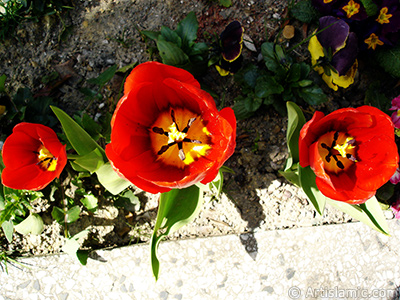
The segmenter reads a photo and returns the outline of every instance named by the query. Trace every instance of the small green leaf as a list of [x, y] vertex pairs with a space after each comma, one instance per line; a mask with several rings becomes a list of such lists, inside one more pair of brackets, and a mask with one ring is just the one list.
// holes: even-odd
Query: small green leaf
[[65, 243], [62, 248], [62, 251], [68, 254], [73, 257], [77, 257], [81, 264], [85, 265], [87, 261], [87, 255], [85, 258], [85, 252], [87, 251], [82, 251], [82, 252], [79, 250], [80, 246], [78, 239], [87, 235], [89, 231], [88, 230], [84, 230], [80, 232], [79, 232], [75, 235], [74, 236], [67, 239], [66, 239]]
[[261, 45], [261, 52], [263, 56], [266, 66], [269, 70], [273, 72], [278, 73], [281, 68], [282, 68], [279, 62], [277, 61], [275, 53], [275, 44], [271, 42], [266, 42]]
[[292, 64], [289, 70], [287, 77], [287, 82], [293, 83], [291, 82], [297, 82], [300, 80], [301, 76], [301, 68], [300, 64], [296, 63]]
[[[75, 222], [79, 217], [81, 210], [79, 206], [74, 206], [66, 212], [62, 209], [58, 207], [53, 207], [52, 216], [56, 221], [62, 225], [65, 224], [66, 220], [68, 224], [71, 223]], [[66, 218], [64, 217], [67, 216]]]
[[128, 190], [122, 194], [115, 200], [114, 199], [114, 204], [116, 207], [120, 207], [125, 209], [127, 211], [131, 212], [135, 212], [139, 210], [140, 208], [140, 203], [139, 198], [130, 190]]
[[187, 53], [189, 53], [189, 49], [194, 45], [196, 38], [197, 40], [198, 22], [196, 16], [194, 12], [190, 12], [178, 25], [176, 30], [174, 31], [181, 37], [182, 41], [182, 49]]
[[7, 78], [5, 74], [4, 74], [0, 76], [0, 93], [4, 93], [5, 91], [5, 84], [6, 78]]
[[[162, 26], [161, 29], [161, 35], [164, 40], [175, 44], [180, 48], [182, 47], [182, 40], [178, 34], [176, 32], [165, 26]], [[160, 36], [159, 40], [161, 38]]]
[[232, 1], [230, 0], [219, 0], [219, 5], [223, 6], [227, 8], [232, 6]]
[[264, 98], [270, 95], [275, 94], [279, 94], [283, 92], [284, 90], [283, 86], [278, 83], [273, 76], [268, 75], [264, 75], [264, 76], [259, 77], [256, 82], [255, 91], [255, 95], [260, 98]]
[[90, 135], [69, 116], [63, 111], [57, 107], [51, 106], [51, 108], [59, 120], [61, 124], [65, 134], [74, 150], [80, 155], [84, 155], [88, 154], [93, 151], [97, 148], [103, 156], [105, 162], [107, 159], [104, 150], [92, 139]]
[[160, 34], [160, 32], [154, 31], [140, 31], [141, 33], [142, 34], [151, 39], [155, 41], [157, 40]]
[[341, 201], [337, 201], [327, 198], [327, 203], [344, 212], [374, 229], [384, 234], [389, 235], [389, 230], [386, 219], [381, 208], [379, 203], [375, 197], [372, 197], [364, 203], [359, 205], [351, 205]]
[[[159, 261], [157, 257], [157, 248], [162, 238], [177, 230], [194, 219], [198, 214], [202, 205], [203, 193], [200, 188], [195, 185], [184, 189], [175, 189], [165, 193], [161, 194], [159, 204], [158, 212], [155, 226], [150, 243], [151, 253], [151, 259], [153, 274], [157, 281], [159, 274]], [[164, 233], [159, 233], [160, 229], [164, 229]]]
[[118, 194], [131, 185], [131, 183], [120, 177], [118, 175], [113, 169], [110, 163], [108, 162], [107, 162], [99, 168], [96, 172], [99, 181], [108, 191], [114, 195]]
[[164, 64], [170, 65], [173, 66], [180, 66], [184, 65], [189, 62], [189, 58], [188, 57], [183, 51], [183, 50], [173, 43], [159, 39], [157, 42], [157, 46], [161, 57]]
[[299, 1], [290, 9], [290, 13], [292, 17], [304, 23], [311, 23], [317, 20], [318, 20], [319, 16], [320, 15], [316, 9], [313, 5], [311, 0], [301, 0], [303, 1]]
[[378, 13], [379, 9], [377, 5], [378, 4], [375, 4], [373, 0], [360, 0], [365, 9], [368, 16], [368, 17], [376, 15]]
[[43, 230], [44, 228], [44, 224], [42, 219], [38, 214], [32, 213], [23, 221], [17, 225], [15, 226], [15, 230], [19, 233], [25, 235], [31, 233], [35, 235], [39, 235]]
[[92, 78], [88, 80], [89, 83], [99, 85], [97, 86], [102, 86], [104, 85], [113, 78], [118, 68], [118, 65], [114, 65], [108, 68], [96, 78]]
[[9, 243], [12, 243], [13, 238], [13, 234], [14, 228], [13, 223], [10, 219], [10, 221], [4, 221], [1, 225], [3, 231], [6, 238]]
[[390, 106], [390, 102], [388, 98], [383, 94], [381, 90], [381, 86], [382, 86], [380, 82], [373, 82], [368, 88], [365, 94], [365, 98], [364, 102], [366, 105], [370, 105], [375, 107], [383, 111], [388, 113], [389, 111]]
[[380, 49], [374, 52], [375, 54], [376, 59], [383, 69], [390, 74], [395, 77], [400, 78], [400, 45], [396, 45], [398, 46], [388, 48], [386, 49]]
[[327, 101], [329, 99], [328, 98], [324, 93], [322, 89], [315, 85], [311, 85], [313, 86], [307, 86], [298, 90], [298, 94], [304, 101], [313, 106], [315, 106], [323, 103]]
[[286, 134], [288, 150], [289, 154], [286, 163], [285, 171], [291, 168], [291, 166], [299, 161], [299, 140], [300, 132], [302, 128], [306, 122], [304, 115], [299, 107], [295, 103], [291, 102], [287, 102], [288, 121], [287, 134]]
[[245, 98], [244, 103], [246, 110], [250, 112], [255, 112], [263, 103], [263, 98], [253, 97], [250, 96]]
[[240, 96], [239, 96], [235, 99], [235, 103], [233, 107], [234, 112], [237, 120], [243, 120], [252, 116], [253, 114], [254, 113], [246, 109], [245, 102], [246, 101], [244, 97]]
[[308, 198], [314, 206], [317, 212], [321, 215], [323, 215], [325, 204], [328, 198], [321, 193], [316, 185], [316, 176], [312, 170], [309, 166], [304, 168], [299, 165], [299, 173], [300, 183], [301, 187]]
[[93, 212], [97, 209], [98, 205], [98, 200], [95, 196], [91, 194], [86, 194], [81, 200], [80, 198], [81, 203], [85, 206], [88, 211]]

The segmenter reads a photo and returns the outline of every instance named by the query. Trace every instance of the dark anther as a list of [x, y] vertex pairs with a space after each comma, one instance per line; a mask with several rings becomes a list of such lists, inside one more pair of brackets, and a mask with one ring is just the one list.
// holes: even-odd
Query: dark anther
[[348, 141], [347, 142], [348, 145], [352, 145], [356, 142], [355, 139], [352, 139]]
[[343, 170], [344, 168], [344, 166], [342, 162], [341, 161], [337, 161], [337, 163], [336, 163], [339, 168]]
[[159, 151], [156, 153], [159, 155], [163, 154], [165, 152], [172, 146], [176, 144], [176, 142], [173, 142], [166, 145], [163, 145]]
[[187, 125], [183, 130], [182, 132], [185, 133], [187, 133], [189, 129], [193, 123], [196, 119], [195, 117], [190, 119], [189, 118]]
[[339, 132], [336, 131], [334, 134], [334, 138], [332, 142], [331, 148], [333, 148], [336, 144], [337, 140], [339, 136]]
[[166, 132], [161, 128], [157, 127], [153, 127], [152, 129], [154, 133], [155, 133], [168, 136], [168, 132]]
[[325, 159], [328, 163], [330, 162], [331, 158], [330, 159], [331, 155], [332, 154], [330, 154], [326, 156]]
[[325, 149], [329, 150], [332, 148], [328, 147], [324, 142], [323, 144], [322, 142], [321, 147]]
[[171, 110], [171, 117], [173, 122], [176, 126], [177, 130], [180, 131], [177, 123], [175, 118], [175, 114], [174, 110]]

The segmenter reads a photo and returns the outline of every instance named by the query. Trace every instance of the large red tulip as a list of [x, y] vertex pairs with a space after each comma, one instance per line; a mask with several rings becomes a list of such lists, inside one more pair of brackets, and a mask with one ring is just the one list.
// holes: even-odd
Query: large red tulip
[[13, 132], [4, 143], [2, 151], [2, 156], [5, 167], [1, 175], [3, 185], [14, 189], [39, 190], [47, 186], [52, 180], [60, 175], [67, 162], [67, 158], [65, 146], [61, 144], [55, 132], [50, 128], [41, 124], [27, 123], [20, 123], [14, 127]]
[[120, 99], [112, 119], [111, 143], [106, 146], [106, 153], [115, 171], [121, 176], [140, 188], [151, 193], [166, 192], [174, 188], [184, 188], [199, 182], [208, 183], [214, 179], [223, 163], [233, 154], [235, 146], [236, 126], [236, 120], [232, 108], [224, 108], [219, 112], [212, 97], [206, 92], [200, 89], [200, 85], [191, 74], [184, 70], [155, 62], [147, 62], [136, 67], [127, 78], [124, 89], [124, 96]]
[[300, 133], [299, 146], [300, 166], [305, 167], [310, 166], [316, 175], [316, 183], [320, 191], [326, 196], [332, 199], [346, 202], [352, 204], [359, 204], [364, 202], [375, 195], [377, 189], [387, 182], [395, 172], [398, 166], [399, 158], [397, 147], [394, 140], [394, 128], [390, 117], [376, 108], [368, 106], [364, 106], [357, 108], [348, 108], [340, 109], [326, 116], [321, 112], [317, 111], [311, 120], [305, 124]]

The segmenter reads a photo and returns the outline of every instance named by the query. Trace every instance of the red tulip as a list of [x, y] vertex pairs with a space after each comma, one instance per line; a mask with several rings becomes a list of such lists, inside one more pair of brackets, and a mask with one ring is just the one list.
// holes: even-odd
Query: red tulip
[[300, 133], [299, 146], [300, 166], [305, 167], [310, 166], [316, 175], [316, 185], [323, 194], [332, 199], [342, 201], [351, 204], [361, 204], [376, 194], [377, 189], [387, 182], [395, 172], [398, 166], [399, 157], [397, 147], [394, 140], [394, 129], [393, 124], [389, 117], [378, 109], [370, 106], [363, 106], [356, 109], [348, 108], [340, 109], [326, 116], [321, 112], [317, 111], [311, 120], [304, 125]]
[[200, 85], [191, 74], [184, 70], [155, 62], [148, 62], [137, 66], [127, 78], [125, 85], [124, 95], [120, 100], [114, 113], [111, 123], [112, 128], [111, 143], [106, 146], [106, 153], [115, 171], [121, 176], [143, 190], [151, 193], [166, 192], [173, 188], [184, 188], [199, 182], [208, 183], [214, 179], [223, 163], [233, 154], [235, 146], [236, 126], [236, 121], [233, 110], [229, 108], [225, 108], [218, 112], [213, 98], [206, 92], [200, 89]]
[[52, 180], [60, 175], [67, 162], [67, 158], [65, 146], [60, 143], [55, 132], [50, 128], [41, 124], [25, 123], [20, 123], [14, 127], [13, 132], [6, 140], [3, 145], [2, 154], [3, 160], [5, 167], [1, 175], [3, 185], [14, 189], [39, 190], [47, 186]]

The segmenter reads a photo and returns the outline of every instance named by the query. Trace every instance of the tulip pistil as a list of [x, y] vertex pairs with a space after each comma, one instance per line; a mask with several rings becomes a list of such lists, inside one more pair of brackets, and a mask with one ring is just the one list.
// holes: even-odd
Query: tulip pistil
[[49, 150], [42, 145], [41, 145], [37, 152], [33, 153], [37, 154], [38, 160], [37, 165], [38, 165], [43, 169], [46, 171], [54, 171], [56, 170], [57, 162], [57, 157], [55, 157], [51, 154]]
[[[151, 135], [152, 144], [159, 159], [163, 160], [167, 164], [183, 167], [192, 163], [196, 158], [206, 155], [208, 150], [211, 149], [209, 136], [210, 134], [204, 124], [204, 121], [198, 116], [184, 109], [171, 109], [169, 113], [163, 113], [153, 125], [154, 125], [151, 129], [152, 134]], [[185, 127], [181, 129], [184, 125]]]
[[356, 148], [355, 144], [356, 140], [352, 137], [344, 133], [335, 131], [337, 132], [329, 132], [322, 136], [319, 140], [319, 153], [323, 159], [325, 170], [336, 173], [347, 170], [352, 164], [357, 162], [357, 159], [355, 158]]

